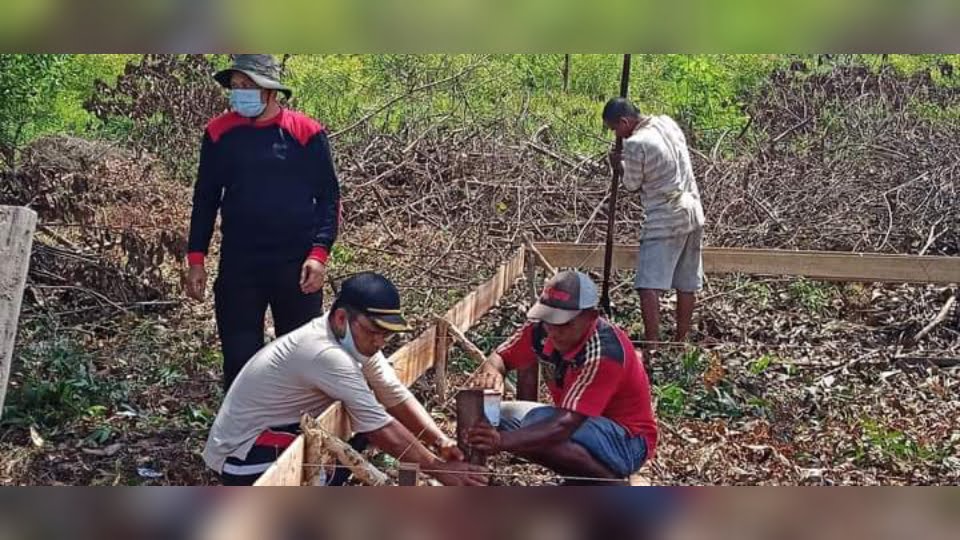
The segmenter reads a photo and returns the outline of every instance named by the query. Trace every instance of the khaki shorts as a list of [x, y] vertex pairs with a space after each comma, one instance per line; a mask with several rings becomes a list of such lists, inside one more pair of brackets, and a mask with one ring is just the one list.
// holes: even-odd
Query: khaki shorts
[[646, 240], [642, 240], [639, 250], [636, 275], [634, 285], [635, 289], [649, 289], [662, 290], [675, 289], [682, 292], [696, 292], [702, 288], [703, 280], [702, 247], [703, 228], [698, 228], [693, 231], [683, 235]]

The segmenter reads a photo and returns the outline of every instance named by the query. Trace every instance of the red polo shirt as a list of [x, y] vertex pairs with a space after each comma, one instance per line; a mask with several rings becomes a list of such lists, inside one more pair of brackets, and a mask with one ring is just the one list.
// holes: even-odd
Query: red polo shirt
[[649, 382], [644, 368], [641, 354], [635, 350], [628, 335], [622, 330], [599, 316], [580, 343], [565, 355], [556, 351], [541, 322], [529, 322], [496, 350], [508, 369], [524, 369], [539, 361], [550, 392], [556, 406], [591, 417], [602, 416], [610, 419], [622, 426], [633, 436], [644, 436], [647, 445], [648, 455], [652, 456], [656, 448], [658, 433], [651, 397]]

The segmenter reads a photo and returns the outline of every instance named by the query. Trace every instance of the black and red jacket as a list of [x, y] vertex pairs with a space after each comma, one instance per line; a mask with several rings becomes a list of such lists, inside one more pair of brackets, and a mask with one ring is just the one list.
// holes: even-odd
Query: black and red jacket
[[221, 261], [235, 261], [239, 263], [267, 264], [300, 261], [308, 257], [325, 262], [338, 233], [340, 196], [339, 186], [325, 129], [320, 123], [298, 112], [282, 109], [280, 113], [267, 121], [257, 122], [231, 111], [212, 120], [206, 126], [201, 148], [198, 178], [195, 186], [188, 247], [189, 264], [202, 264], [208, 249], [218, 210], [221, 214]]

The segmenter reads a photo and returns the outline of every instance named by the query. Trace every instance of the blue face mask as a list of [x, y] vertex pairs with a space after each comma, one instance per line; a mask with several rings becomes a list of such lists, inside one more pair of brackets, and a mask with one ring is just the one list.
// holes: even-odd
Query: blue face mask
[[231, 108], [243, 117], [252, 118], [260, 117], [267, 105], [261, 101], [261, 91], [258, 89], [232, 89], [230, 92], [230, 102]]
[[349, 322], [346, 325], [345, 334], [341, 341], [342, 347], [352, 356], [357, 360], [361, 362], [366, 362], [370, 357], [361, 353], [357, 348], [351, 330]]

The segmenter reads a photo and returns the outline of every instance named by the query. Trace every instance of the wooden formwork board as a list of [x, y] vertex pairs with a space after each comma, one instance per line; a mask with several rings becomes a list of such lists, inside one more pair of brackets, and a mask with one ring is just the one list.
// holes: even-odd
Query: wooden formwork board
[[37, 219], [37, 214], [32, 210], [24, 207], [0, 206], [0, 416], [2, 416], [3, 405], [13, 357], [13, 346], [17, 331], [21, 304], [29, 266], [32, 242]]
[[[757, 275], [778, 275], [801, 276], [812, 279], [831, 281], [909, 283], [960, 283], [960, 257], [896, 255], [885, 254], [733, 248], [707, 248], [703, 250], [704, 272], [709, 273], [739, 273]], [[559, 267], [586, 268], [603, 268], [604, 244], [545, 243], [533, 244], [553, 266]], [[612, 264], [614, 269], [632, 269], [636, 268], [637, 245], [618, 244], [614, 246]]]
[[[497, 304], [517, 279], [523, 275], [525, 251], [520, 247], [508, 261], [499, 267], [495, 275], [475, 289], [446, 313], [444, 317], [462, 331], [466, 330]], [[433, 366], [435, 359], [436, 324], [392, 354], [389, 359], [402, 382], [409, 386]], [[255, 486], [301, 486], [302, 466], [305, 453], [305, 438], [300, 436], [258, 480]], [[320, 414], [320, 422], [325, 430], [345, 440], [350, 438], [352, 433], [348, 418], [341, 404], [337, 402]]]

